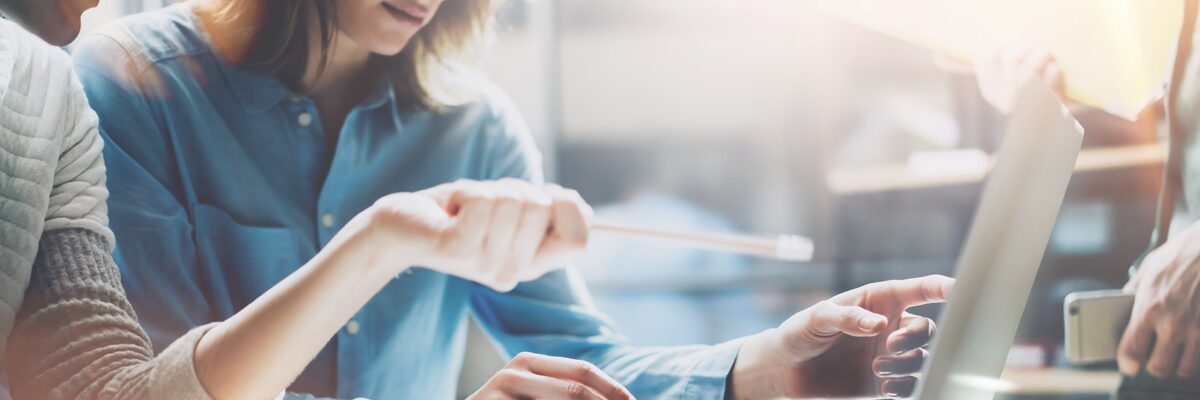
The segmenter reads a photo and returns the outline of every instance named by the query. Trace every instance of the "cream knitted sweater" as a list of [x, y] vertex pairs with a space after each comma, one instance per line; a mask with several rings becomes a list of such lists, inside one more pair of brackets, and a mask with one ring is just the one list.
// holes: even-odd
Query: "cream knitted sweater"
[[[65, 53], [46, 44], [9, 21], [0, 21], [0, 264], [0, 298], [0, 339], [7, 337], [21, 304], [43, 231], [76, 227], [99, 233], [112, 244], [112, 235], [107, 227], [105, 173], [101, 157], [102, 142], [97, 133], [97, 118], [88, 107], [81, 87], [72, 70], [72, 64]], [[0, 340], [0, 356], [4, 347]]]
[[125, 297], [111, 252], [114, 241], [107, 225], [105, 175], [95, 113], [90, 108], [67, 55], [8, 21], [0, 20], [0, 354], [5, 360], [10, 389], [15, 398], [203, 399], [208, 397], [197, 379], [192, 360], [195, 344], [209, 326], [197, 328], [154, 358], [149, 342]]

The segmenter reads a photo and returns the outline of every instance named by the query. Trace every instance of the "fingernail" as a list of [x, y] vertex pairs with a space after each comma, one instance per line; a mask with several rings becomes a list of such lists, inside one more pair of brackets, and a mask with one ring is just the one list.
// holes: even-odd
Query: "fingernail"
[[873, 329], [880, 324], [883, 323], [883, 318], [876, 316], [863, 317], [865, 318], [860, 319], [860, 327], [868, 330]]
[[889, 370], [879, 370], [878, 372], [877, 370], [877, 375], [881, 377], [886, 377], [894, 375], [894, 372]]
[[884, 395], [885, 397], [890, 398], [898, 398], [900, 397], [898, 393], [890, 392], [885, 392]]

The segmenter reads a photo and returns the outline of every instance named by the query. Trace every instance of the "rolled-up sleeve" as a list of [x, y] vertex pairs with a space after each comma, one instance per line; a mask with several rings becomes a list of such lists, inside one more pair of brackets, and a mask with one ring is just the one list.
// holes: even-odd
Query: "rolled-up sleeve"
[[[473, 285], [471, 301], [473, 312], [483, 327], [496, 341], [508, 357], [524, 351], [585, 360], [591, 362], [622, 383], [636, 396], [647, 398], [724, 399], [726, 382], [742, 343], [737, 340], [713, 346], [703, 345], [675, 347], [640, 347], [631, 345], [616, 330], [611, 321], [594, 307], [582, 278], [570, 267], [521, 285], [510, 293], [499, 293], [479, 285]], [[495, 121], [484, 126], [493, 142], [489, 145], [489, 179], [518, 178], [537, 183], [543, 182], [541, 157], [526, 126], [510, 103], [503, 101]]]
[[649, 398], [724, 399], [727, 378], [741, 346], [741, 341], [737, 340], [713, 346], [703, 345], [675, 347], [634, 347], [617, 334], [609, 321], [589, 304], [588, 295], [573, 271], [566, 270], [549, 274], [539, 280], [523, 284], [512, 292], [501, 294], [481, 286], [473, 287], [472, 304], [476, 316], [484, 328], [496, 341], [508, 357], [523, 351], [587, 360], [624, 384], [635, 396]]

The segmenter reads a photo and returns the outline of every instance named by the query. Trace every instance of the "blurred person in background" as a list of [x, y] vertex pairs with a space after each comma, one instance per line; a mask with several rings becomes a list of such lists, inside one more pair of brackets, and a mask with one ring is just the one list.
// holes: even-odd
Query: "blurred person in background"
[[[111, 223], [121, 241], [116, 253], [130, 297], [156, 347], [210, 321], [227, 319], [312, 257], [320, 257], [378, 197], [397, 192], [410, 193], [447, 182], [514, 178], [542, 184], [541, 158], [519, 113], [505, 94], [466, 67], [467, 53], [487, 35], [494, 4], [488, 0], [198, 0], [122, 19], [84, 40], [76, 54], [76, 66], [88, 95], [100, 116], [113, 195]], [[382, 288], [308, 365], [291, 389], [323, 396], [398, 398], [452, 398], [463, 354], [467, 313], [471, 311], [507, 356], [524, 351], [591, 361], [639, 396], [654, 398], [758, 398], [872, 395], [904, 396], [912, 392], [934, 326], [931, 320], [906, 313], [907, 307], [943, 300], [953, 280], [938, 276], [878, 283], [849, 291], [792, 316], [778, 328], [722, 344], [655, 348], [630, 346], [592, 305], [589, 296], [571, 270], [557, 271], [519, 285], [481, 285], [442, 270], [412, 269], [394, 279], [365, 279]], [[507, 250], [510, 239], [547, 233], [503, 224], [492, 226], [486, 253], [504, 260], [488, 267], [516, 270], [530, 255]], [[488, 210], [491, 219], [508, 221], [537, 206], [505, 200]], [[518, 386], [525, 374], [498, 374], [500, 386]]]
[[[1148, 253], [1134, 265], [1124, 290], [1136, 294], [1132, 317], [1122, 337], [1118, 351], [1118, 366], [1124, 376], [1117, 397], [1124, 399], [1182, 399], [1200, 397], [1200, 55], [1195, 27], [1198, 9], [1196, 0], [1184, 0], [1184, 22], [1178, 39], [1172, 72], [1164, 98], [1169, 136], [1169, 149], [1158, 207], [1158, 217]], [[1011, 110], [1022, 82], [1030, 78], [1040, 78], [1063, 97], [1065, 73], [1050, 52], [1030, 48], [1006, 50], [981, 59], [975, 66], [979, 87], [986, 100], [1005, 113]], [[1073, 110], [1081, 107], [1068, 101]]]
[[[519, 182], [480, 183], [462, 182], [420, 192], [387, 195], [357, 217], [316, 257], [224, 322], [196, 326], [174, 341], [156, 356], [125, 295], [111, 251], [115, 239], [107, 224], [105, 169], [95, 113], [90, 108], [67, 54], [43, 41], [63, 46], [78, 35], [81, 13], [97, 4], [93, 1], [0, 0], [4, 16], [29, 28], [32, 34], [9, 20], [0, 21], [0, 185], [0, 253], [4, 278], [0, 283], [0, 353], [5, 357], [9, 391], [0, 387], [0, 398], [35, 399], [153, 399], [272, 398], [280, 394], [342, 324], [391, 278], [416, 263], [503, 288], [520, 279], [532, 279], [582, 247], [588, 206], [559, 188], [539, 188]], [[611, 400], [632, 397], [618, 383], [576, 360], [526, 354], [516, 359], [475, 395], [482, 398], [511, 397], [568, 398], [580, 388]], [[553, 223], [532, 213], [518, 215], [510, 224], [520, 223], [527, 229], [560, 233], [510, 241], [509, 247], [535, 257], [522, 270], [489, 271], [475, 267], [495, 262], [463, 239], [505, 224], [470, 211], [491, 208], [501, 190], [516, 204], [535, 204], [558, 210]], [[464, 210], [451, 221], [450, 209]]]

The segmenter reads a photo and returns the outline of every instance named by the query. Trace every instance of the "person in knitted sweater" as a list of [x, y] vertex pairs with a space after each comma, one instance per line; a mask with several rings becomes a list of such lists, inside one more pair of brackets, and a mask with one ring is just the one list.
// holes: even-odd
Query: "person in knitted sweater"
[[[397, 275], [417, 263], [503, 290], [546, 273], [584, 245], [589, 207], [572, 192], [551, 186], [535, 186], [519, 182], [458, 182], [419, 192], [389, 195], [358, 216], [316, 257], [231, 318], [195, 328], [155, 356], [147, 333], [141, 328], [122, 287], [119, 271], [111, 254], [116, 241], [107, 225], [107, 190], [97, 116], [92, 112], [67, 54], [52, 45], [66, 45], [78, 35], [81, 14], [97, 0], [0, 0], [0, 65], [0, 350], [13, 399], [254, 399], [278, 397], [322, 347], [370, 297]], [[482, 397], [515, 397], [536, 389], [539, 398], [564, 398], [584, 392], [597, 394], [589, 398], [622, 399], [631, 397], [618, 383], [584, 362], [525, 354], [478, 394]], [[483, 251], [490, 231], [514, 232], [517, 223], [525, 230], [544, 233], [531, 240], [514, 240], [505, 251]], [[506, 223], [490, 221], [490, 211], [498, 200], [525, 206], [526, 210], [555, 210], [553, 222], [548, 215], [517, 215]], [[506, 268], [494, 257], [507, 257], [511, 253], [526, 254], [520, 268]], [[0, 387], [0, 399], [10, 395]]]

